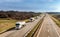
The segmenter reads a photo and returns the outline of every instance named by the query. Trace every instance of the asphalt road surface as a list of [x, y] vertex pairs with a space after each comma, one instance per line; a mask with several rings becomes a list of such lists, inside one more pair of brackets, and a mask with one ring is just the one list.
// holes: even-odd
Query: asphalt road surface
[[60, 37], [60, 36], [57, 30], [55, 25], [56, 25], [54, 21], [52, 20], [48, 14], [47, 13], [42, 24], [38, 34], [37, 33], [37, 37]]
[[41, 19], [42, 19], [44, 15], [40, 17], [37, 18], [39, 19], [36, 19], [36, 20], [32, 22], [26, 23], [26, 26], [22, 28], [19, 30], [11, 30], [6, 32], [2, 34], [0, 34], [0, 37], [25, 37], [34, 27], [40, 20]]

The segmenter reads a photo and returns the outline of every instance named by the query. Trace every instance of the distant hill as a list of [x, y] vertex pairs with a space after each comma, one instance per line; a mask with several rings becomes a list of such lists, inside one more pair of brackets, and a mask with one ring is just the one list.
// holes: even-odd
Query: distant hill
[[22, 20], [27, 19], [31, 17], [33, 17], [39, 15], [39, 13], [29, 12], [24, 12], [12, 11], [0, 11], [0, 18], [6, 18], [11, 19]]
[[47, 12], [45, 13], [52, 14], [60, 14], [60, 12]]

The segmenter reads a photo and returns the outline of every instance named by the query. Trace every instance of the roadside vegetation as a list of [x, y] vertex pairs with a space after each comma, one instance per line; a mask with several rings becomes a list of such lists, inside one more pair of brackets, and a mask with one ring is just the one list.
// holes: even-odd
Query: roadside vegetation
[[29, 18], [37, 16], [41, 14], [41, 13], [28, 12], [24, 12], [12, 11], [0, 11], [0, 34], [14, 27], [15, 27], [15, 23], [18, 21], [22, 21], [29, 22], [28, 20]]
[[21, 20], [29, 19], [30, 17], [34, 17], [40, 15], [42, 13], [38, 13], [30, 12], [24, 12], [12, 11], [0, 11], [0, 18], [7, 18], [9, 20], [10, 19]]
[[15, 24], [16, 20], [4, 20], [0, 19], [0, 33], [2, 33], [11, 28], [15, 27]]
[[52, 18], [60, 28], [60, 15], [56, 14], [51, 15], [54, 16]]

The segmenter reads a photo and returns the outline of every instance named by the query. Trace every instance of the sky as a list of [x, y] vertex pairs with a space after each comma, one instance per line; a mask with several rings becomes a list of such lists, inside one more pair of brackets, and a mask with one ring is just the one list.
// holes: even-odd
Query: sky
[[0, 0], [0, 10], [10, 10], [23, 11], [29, 11], [42, 12], [47, 12], [45, 11], [50, 12], [60, 12], [60, 0]]

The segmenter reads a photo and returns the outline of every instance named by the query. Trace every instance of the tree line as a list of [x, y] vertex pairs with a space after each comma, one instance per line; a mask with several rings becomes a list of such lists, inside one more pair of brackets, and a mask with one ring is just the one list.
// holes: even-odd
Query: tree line
[[15, 11], [0, 11], [0, 18], [4, 18], [13, 19], [19, 20], [30, 19], [28, 18], [33, 17], [39, 15], [40, 13], [29, 12], [25, 12]]

